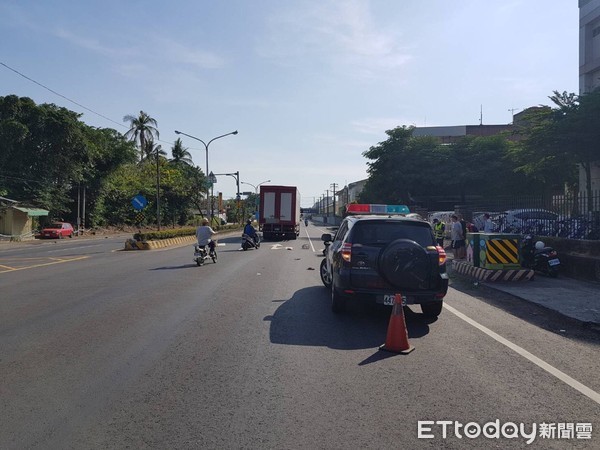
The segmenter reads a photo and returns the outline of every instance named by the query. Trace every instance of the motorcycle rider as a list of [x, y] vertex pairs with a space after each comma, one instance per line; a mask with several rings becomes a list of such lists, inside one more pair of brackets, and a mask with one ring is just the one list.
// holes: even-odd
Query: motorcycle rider
[[214, 253], [215, 249], [215, 243], [211, 238], [217, 233], [209, 226], [209, 222], [207, 218], [202, 218], [201, 225], [197, 227], [196, 233], [197, 241], [199, 246], [209, 246], [209, 253]]
[[248, 219], [244, 228], [244, 229], [243, 233], [251, 237], [255, 244], [256, 246], [257, 240], [257, 234], [256, 230], [252, 225], [252, 220]]

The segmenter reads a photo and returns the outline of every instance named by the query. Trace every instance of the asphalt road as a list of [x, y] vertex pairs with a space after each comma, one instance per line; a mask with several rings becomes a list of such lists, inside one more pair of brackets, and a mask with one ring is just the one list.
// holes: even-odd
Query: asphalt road
[[[436, 322], [425, 322], [417, 306], [407, 313], [409, 338], [416, 351], [404, 356], [377, 351], [385, 339], [390, 311], [353, 304], [344, 316], [331, 314], [328, 294], [319, 279], [321, 229], [310, 224], [296, 241], [263, 244], [259, 250], [240, 251], [238, 237], [220, 239], [218, 263], [197, 267], [192, 261], [192, 246], [149, 251], [122, 251], [124, 239], [69, 240], [0, 248], [0, 449], [45, 448], [277, 448], [333, 449], [364, 448], [600, 448], [600, 378], [599, 339], [593, 332], [562, 334], [559, 321], [546, 310], [524, 309], [500, 298], [490, 299], [457, 281], [449, 291], [445, 310]], [[467, 437], [461, 427], [456, 434], [455, 422], [485, 424], [523, 423], [526, 434], [535, 428], [534, 442], [507, 427], [498, 438]], [[420, 434], [434, 437], [419, 439], [419, 421], [451, 421], [444, 439], [442, 424], [421, 424]], [[554, 439], [541, 438], [541, 429], [554, 430]], [[466, 433], [477, 434], [475, 424]]]

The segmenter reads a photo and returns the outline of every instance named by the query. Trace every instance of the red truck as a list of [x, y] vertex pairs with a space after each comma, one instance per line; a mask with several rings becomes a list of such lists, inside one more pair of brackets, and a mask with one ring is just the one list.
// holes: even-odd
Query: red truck
[[299, 234], [300, 224], [300, 195], [297, 188], [293, 186], [260, 185], [260, 192], [259, 217], [259, 229], [263, 234], [265, 240], [281, 238], [295, 240]]

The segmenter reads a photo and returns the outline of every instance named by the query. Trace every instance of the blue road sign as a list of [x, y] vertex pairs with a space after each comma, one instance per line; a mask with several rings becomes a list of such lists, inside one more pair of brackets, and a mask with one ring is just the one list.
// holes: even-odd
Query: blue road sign
[[142, 195], [140, 194], [134, 197], [131, 202], [132, 205], [135, 210], [142, 210], [148, 203], [147, 199]]

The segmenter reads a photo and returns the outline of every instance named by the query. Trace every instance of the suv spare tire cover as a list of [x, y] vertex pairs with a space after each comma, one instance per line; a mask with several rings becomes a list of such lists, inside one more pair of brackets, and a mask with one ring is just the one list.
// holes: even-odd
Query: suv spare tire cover
[[415, 241], [408, 239], [397, 239], [389, 244], [382, 250], [379, 260], [379, 272], [384, 279], [392, 285], [398, 288], [412, 289], [427, 288], [429, 275], [431, 270], [429, 257], [425, 249]]

